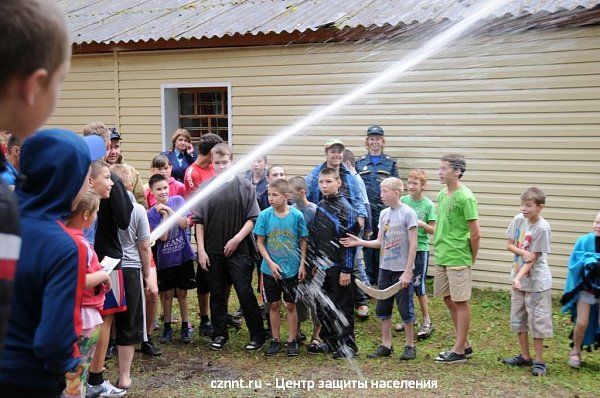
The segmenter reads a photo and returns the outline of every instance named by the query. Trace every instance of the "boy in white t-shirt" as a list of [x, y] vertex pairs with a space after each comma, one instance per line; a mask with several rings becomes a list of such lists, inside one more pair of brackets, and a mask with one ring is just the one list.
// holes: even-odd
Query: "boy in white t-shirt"
[[[553, 337], [551, 292], [552, 278], [546, 255], [550, 252], [551, 230], [550, 225], [540, 214], [545, 205], [545, 193], [535, 186], [526, 190], [521, 196], [521, 212], [513, 219], [506, 232], [508, 239], [507, 250], [515, 254], [514, 263], [511, 275], [513, 286], [511, 296], [511, 314], [510, 319], [512, 332], [517, 332], [521, 353], [512, 358], [503, 358], [502, 362], [509, 365], [518, 366], [532, 366], [532, 375], [537, 376], [543, 376], [547, 373], [546, 365], [543, 360], [543, 339]], [[531, 357], [529, 349], [528, 332], [532, 335], [534, 343], [535, 359]]]
[[405, 330], [405, 344], [404, 351], [400, 358], [404, 360], [411, 360], [416, 358], [416, 349], [414, 343], [414, 324], [415, 317], [413, 303], [414, 288], [412, 283], [414, 263], [417, 249], [417, 217], [414, 210], [400, 201], [404, 189], [401, 179], [394, 177], [389, 177], [381, 182], [381, 200], [388, 207], [382, 211], [379, 218], [378, 235], [376, 240], [364, 240], [349, 234], [347, 238], [340, 239], [340, 243], [346, 247], [363, 246], [381, 250], [381, 255], [378, 280], [378, 289], [385, 289], [398, 282], [402, 282], [402, 289], [392, 297], [382, 300], [377, 300], [376, 314], [382, 321], [382, 343], [368, 358], [389, 357], [393, 353], [392, 344], [392, 311], [395, 298]]

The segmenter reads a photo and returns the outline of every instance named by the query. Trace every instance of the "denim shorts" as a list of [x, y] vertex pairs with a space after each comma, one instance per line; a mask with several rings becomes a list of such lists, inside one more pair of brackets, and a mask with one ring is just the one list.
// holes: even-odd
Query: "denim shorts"
[[[408, 323], [415, 320], [413, 301], [414, 286], [411, 282], [408, 287], [400, 290], [396, 295], [384, 300], [377, 300], [376, 309], [376, 314], [379, 319], [387, 319], [391, 318], [393, 309], [394, 301], [395, 299], [399, 313], [403, 322]], [[401, 271], [392, 271], [384, 269], [379, 269], [378, 285], [378, 289], [382, 290], [387, 288], [398, 282], [400, 277], [404, 273]]]

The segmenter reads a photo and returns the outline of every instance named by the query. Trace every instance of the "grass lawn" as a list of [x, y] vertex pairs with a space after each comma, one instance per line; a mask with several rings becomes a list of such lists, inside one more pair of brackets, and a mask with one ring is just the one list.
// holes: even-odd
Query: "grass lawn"
[[[600, 354], [584, 352], [583, 359], [586, 363], [580, 370], [572, 370], [567, 364], [571, 326], [570, 320], [559, 312], [558, 298], [554, 302], [554, 338], [546, 342], [545, 356], [548, 367], [548, 376], [541, 378], [531, 377], [529, 368], [513, 368], [501, 364], [497, 358], [515, 355], [519, 351], [516, 335], [510, 333], [508, 324], [510, 305], [509, 293], [475, 289], [472, 301], [472, 318], [470, 339], [476, 355], [465, 364], [440, 364], [433, 361], [439, 351], [451, 348], [453, 339], [453, 327], [448, 313], [441, 299], [430, 299], [430, 310], [435, 329], [433, 335], [427, 340], [417, 343], [417, 359], [413, 361], [399, 361], [403, 345], [403, 334], [394, 332], [395, 357], [373, 360], [365, 357], [376, 348], [380, 339], [380, 321], [372, 315], [364, 322], [357, 321], [355, 330], [360, 350], [354, 369], [348, 361], [336, 361], [327, 356], [308, 355], [303, 345], [299, 357], [289, 358], [283, 354], [268, 359], [262, 352], [253, 353], [245, 352], [243, 348], [249, 337], [244, 326], [240, 330], [230, 329], [230, 344], [221, 352], [211, 351], [208, 347], [209, 339], [195, 334], [192, 345], [184, 345], [179, 342], [178, 325], [174, 325], [175, 337], [173, 343], [163, 346], [163, 356], [151, 360], [136, 352], [132, 373], [134, 384], [128, 395], [133, 398], [194, 397], [356, 397], [391, 397], [407, 395], [461, 397], [467, 395], [509, 397], [522, 396], [567, 397], [597, 397], [600, 393]], [[437, 389], [393, 389], [370, 388], [373, 380], [437, 380]], [[367, 380], [368, 389], [318, 389], [318, 383], [334, 380], [361, 380]], [[241, 379], [262, 381], [262, 388], [211, 388], [211, 381]], [[315, 382], [315, 389], [309, 392], [305, 389], [296, 388], [286, 389], [276, 388], [276, 378], [292, 381], [311, 380]], [[189, 303], [192, 308], [192, 320], [196, 333], [198, 323], [195, 291], [190, 291]], [[107, 363], [107, 376], [114, 382], [117, 377], [117, 361], [113, 359]], [[303, 328], [304, 333], [310, 336], [310, 326], [308, 321]], [[237, 303], [231, 303], [230, 309], [237, 309]], [[375, 306], [373, 301], [370, 305], [372, 314]], [[174, 316], [178, 318], [178, 310], [174, 308]], [[282, 336], [286, 335], [286, 325], [282, 330]], [[420, 315], [417, 300], [416, 312]], [[156, 332], [155, 342], [161, 329]]]

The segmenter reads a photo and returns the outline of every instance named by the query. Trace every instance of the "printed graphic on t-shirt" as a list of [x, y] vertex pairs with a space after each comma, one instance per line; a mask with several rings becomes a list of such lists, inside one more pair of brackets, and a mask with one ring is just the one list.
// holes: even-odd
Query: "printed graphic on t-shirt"
[[[515, 229], [514, 244], [518, 249], [529, 251], [531, 247], [532, 236], [526, 233], [525, 229], [517, 228]], [[513, 265], [513, 270], [515, 276], [519, 271], [525, 264], [523, 257], [515, 253]], [[529, 272], [523, 276], [530, 276], [530, 272]]]
[[383, 234], [382, 257], [387, 261], [393, 261], [397, 260], [400, 261], [402, 257], [402, 242], [407, 238], [403, 232], [403, 228], [399, 224], [391, 225], [389, 219], [384, 223], [383, 230]]

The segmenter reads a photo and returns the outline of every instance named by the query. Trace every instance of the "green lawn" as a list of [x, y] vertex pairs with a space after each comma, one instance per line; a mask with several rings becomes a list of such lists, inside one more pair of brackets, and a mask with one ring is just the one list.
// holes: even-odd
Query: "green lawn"
[[[558, 299], [554, 303], [554, 324], [555, 338], [547, 341], [545, 354], [549, 374], [541, 379], [531, 376], [528, 368], [511, 368], [501, 364], [497, 358], [515, 355], [519, 351], [516, 336], [510, 333], [508, 323], [510, 304], [509, 293], [475, 289], [472, 301], [472, 322], [470, 338], [476, 355], [465, 364], [440, 364], [433, 361], [438, 352], [450, 348], [453, 340], [451, 321], [442, 300], [434, 299], [430, 303], [432, 318], [436, 329], [431, 338], [417, 344], [417, 360], [400, 362], [399, 357], [403, 344], [403, 334], [395, 333], [396, 352], [393, 358], [370, 360], [365, 357], [379, 344], [380, 322], [373, 315], [366, 321], [356, 323], [356, 332], [360, 353], [354, 365], [346, 361], [336, 361], [327, 356], [308, 355], [303, 345], [300, 357], [290, 358], [283, 355], [268, 359], [262, 352], [248, 353], [242, 349], [248, 338], [247, 329], [230, 330], [230, 343], [223, 352], [213, 352], [208, 347], [209, 339], [194, 335], [194, 342], [187, 346], [178, 342], [178, 332], [173, 343], [163, 346], [163, 357], [148, 359], [136, 352], [132, 374], [135, 386], [128, 392], [131, 397], [297, 397], [305, 396], [318, 397], [364, 396], [387, 397], [404, 395], [457, 397], [466, 395], [511, 397], [518, 396], [585, 397], [598, 396], [600, 389], [600, 353], [584, 353], [585, 366], [578, 370], [572, 370], [566, 363], [569, 349], [570, 320], [559, 312]], [[437, 389], [389, 389], [371, 388], [371, 381], [377, 380], [437, 380]], [[370, 388], [337, 390], [317, 388], [319, 382], [362, 380]], [[211, 388], [211, 382], [242, 379], [262, 382], [261, 388]], [[294, 388], [288, 389], [276, 388], [277, 378], [292, 381], [314, 381], [315, 389], [309, 392], [305, 389]], [[116, 380], [116, 359], [107, 363], [109, 379]], [[197, 305], [194, 291], [190, 296], [190, 303], [195, 314]], [[192, 320], [197, 331], [198, 320], [194, 313]], [[307, 323], [303, 329], [308, 336], [311, 331]]]

